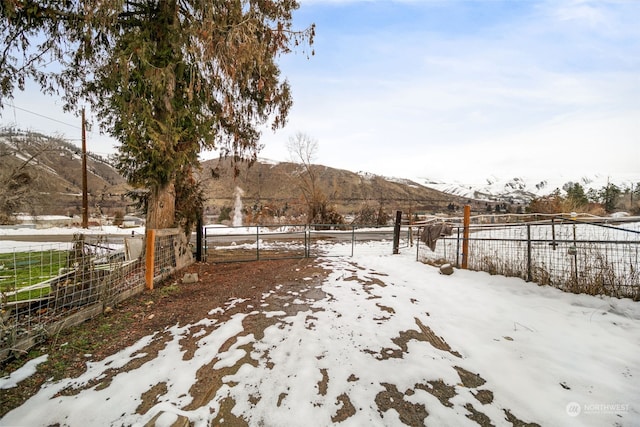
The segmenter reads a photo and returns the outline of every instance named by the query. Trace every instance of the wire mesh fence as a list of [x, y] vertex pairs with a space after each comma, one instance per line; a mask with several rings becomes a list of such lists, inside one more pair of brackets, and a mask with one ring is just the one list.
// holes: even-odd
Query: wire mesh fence
[[[640, 274], [637, 269], [640, 258], [640, 223], [630, 223], [617, 226], [566, 220], [552, 221], [541, 223], [471, 225], [468, 243], [467, 265], [469, 269], [518, 278], [544, 285], [550, 285], [569, 292], [607, 295], [640, 299]], [[447, 262], [460, 267], [462, 260], [463, 235], [462, 227], [454, 227], [451, 236], [443, 236], [438, 240], [434, 251], [430, 250], [422, 239], [417, 248], [418, 259], [434, 262]]]
[[[205, 227], [204, 236], [204, 253], [206, 262], [233, 262], [329, 256], [351, 256], [372, 251], [379, 253], [379, 247], [373, 249], [368, 243], [374, 241], [388, 241], [391, 252], [394, 232], [393, 227], [334, 224], [312, 224], [304, 225], [254, 226], [232, 227]], [[409, 229], [405, 228], [401, 234], [400, 247], [408, 247], [411, 236]]]
[[[25, 351], [39, 341], [65, 327], [73, 325], [100, 314], [107, 307], [111, 307], [130, 296], [144, 289], [146, 276], [143, 236], [110, 238], [106, 236], [90, 236], [76, 235], [72, 242], [24, 247], [9, 253], [0, 254], [0, 361], [15, 353]], [[175, 270], [180, 248], [176, 232], [163, 233], [155, 240], [154, 251], [155, 265], [154, 274], [156, 278]]]

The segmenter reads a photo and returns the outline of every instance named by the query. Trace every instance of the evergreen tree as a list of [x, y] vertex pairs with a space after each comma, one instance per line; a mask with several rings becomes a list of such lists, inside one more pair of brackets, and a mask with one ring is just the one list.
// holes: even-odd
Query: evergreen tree
[[613, 212], [616, 208], [616, 207], [621, 191], [615, 184], [609, 183], [599, 191], [599, 198], [604, 207], [607, 212]]
[[634, 200], [636, 201], [640, 200], [640, 183], [636, 183], [635, 185], [633, 184], [631, 184], [630, 195], [631, 193], [631, 199], [632, 205]]
[[591, 188], [590, 187], [586, 194], [588, 201], [592, 203], [599, 203], [600, 201], [599, 191], [595, 189]]
[[567, 199], [573, 204], [575, 208], [579, 208], [584, 206], [588, 203], [588, 199], [584, 189], [581, 184], [577, 183], [568, 183], [564, 188], [567, 194]]
[[[201, 208], [203, 193], [192, 188], [199, 151], [213, 149], [237, 158], [255, 159], [260, 148], [258, 126], [269, 123], [274, 130], [284, 125], [292, 102], [288, 81], [281, 79], [276, 59], [300, 44], [313, 42], [314, 26], [298, 32], [292, 29], [292, 13], [298, 6], [297, 1], [231, 0], [204, 2], [197, 0], [134, 0], [106, 2], [101, 0], [67, 1], [1, 0], [0, 26], [5, 47], [0, 58], [0, 103], [17, 88], [23, 89], [26, 78], [32, 78], [48, 93], [61, 93], [66, 109], [73, 110], [84, 101], [89, 102], [97, 114], [102, 128], [119, 141], [118, 167], [133, 186], [146, 189], [147, 223], [148, 228], [187, 227], [194, 219], [188, 217]], [[60, 67], [42, 67], [55, 60]]]

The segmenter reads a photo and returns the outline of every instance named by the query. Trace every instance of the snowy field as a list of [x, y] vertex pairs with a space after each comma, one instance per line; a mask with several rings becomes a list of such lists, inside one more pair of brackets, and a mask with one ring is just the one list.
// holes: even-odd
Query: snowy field
[[[222, 307], [210, 307], [209, 316], [194, 325], [168, 327], [169, 338], [156, 357], [130, 370], [118, 372], [106, 386], [99, 381], [107, 372], [126, 365], [129, 361], [142, 357], [155, 338], [151, 335], [105, 360], [87, 362], [87, 371], [81, 377], [48, 383], [35, 396], [0, 420], [0, 425], [142, 426], [158, 415], [156, 426], [169, 426], [182, 415], [196, 426], [209, 426], [226, 397], [235, 399], [234, 414], [247, 420], [250, 425], [281, 426], [324, 426], [333, 424], [337, 414], [349, 409], [350, 416], [339, 424], [351, 426], [403, 425], [398, 407], [425, 408], [424, 425], [478, 425], [468, 418], [470, 408], [486, 415], [494, 425], [508, 425], [505, 409], [522, 421], [548, 426], [639, 426], [640, 409], [640, 304], [631, 300], [570, 294], [511, 278], [458, 270], [451, 276], [440, 275], [437, 269], [415, 261], [415, 251], [409, 248], [390, 256], [388, 243], [371, 243], [371, 251], [351, 257], [326, 257], [321, 262], [330, 273], [320, 286], [324, 297], [307, 301], [309, 308], [292, 316], [271, 307], [272, 294], [263, 294], [261, 307], [248, 306], [245, 300], [232, 300]], [[218, 371], [248, 358], [255, 363], [244, 363], [235, 374], [222, 377], [223, 385], [209, 401], [196, 409], [185, 410], [193, 399], [190, 390], [202, 365]], [[264, 315], [278, 320], [259, 338], [243, 330], [243, 319]], [[142, 396], [152, 385], [166, 383], [166, 391], [145, 415], [136, 412]], [[36, 362], [0, 380], [0, 389], [11, 387], [33, 371]], [[180, 343], [187, 336], [199, 342], [194, 355], [186, 361]], [[409, 339], [403, 345], [399, 337], [422, 337], [426, 330], [441, 338], [438, 346], [427, 340]], [[426, 389], [443, 383], [454, 395], [438, 398]], [[468, 385], [459, 371], [471, 372], [486, 382]], [[242, 309], [225, 322], [219, 320], [230, 308]], [[67, 388], [82, 390], [74, 396], [57, 395]], [[478, 395], [491, 391], [490, 402], [480, 402]], [[232, 339], [233, 345], [221, 351], [222, 344]], [[380, 410], [382, 400], [390, 409]]]

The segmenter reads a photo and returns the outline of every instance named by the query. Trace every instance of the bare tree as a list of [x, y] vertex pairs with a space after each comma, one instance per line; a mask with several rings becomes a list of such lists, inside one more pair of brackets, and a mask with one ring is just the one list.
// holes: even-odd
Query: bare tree
[[317, 154], [318, 148], [318, 141], [308, 135], [298, 131], [294, 136], [289, 138], [287, 147], [292, 162], [300, 165], [299, 175], [299, 188], [307, 206], [307, 222], [311, 222], [327, 224], [343, 223], [343, 217], [336, 212], [334, 208], [329, 206], [326, 194], [322, 188], [319, 177], [319, 166], [313, 164]]

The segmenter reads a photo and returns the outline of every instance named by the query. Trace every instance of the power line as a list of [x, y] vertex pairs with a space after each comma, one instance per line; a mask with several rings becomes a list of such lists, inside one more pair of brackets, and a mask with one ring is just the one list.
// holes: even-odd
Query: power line
[[19, 107], [12, 103], [7, 103], [9, 106], [15, 109], [35, 115], [52, 121], [72, 127], [81, 130], [81, 127], [68, 123], [62, 121], [51, 117], [46, 116], [42, 114], [38, 113]]
[[[81, 127], [50, 117], [19, 107], [12, 103], [8, 102], [7, 101], [7, 105], [14, 108], [14, 120], [17, 125], [17, 119], [15, 116], [15, 110], [20, 110], [43, 118], [81, 130]], [[113, 152], [101, 152], [91, 151], [90, 154], [96, 154], [104, 156], [109, 156], [115, 153]], [[70, 138], [64, 135], [63, 139], [69, 142], [76, 141], [81, 141], [81, 138]], [[95, 131], [91, 130], [87, 132], [95, 139], [99, 133]], [[46, 135], [49, 132], [40, 130], [40, 134], [41, 133]]]

